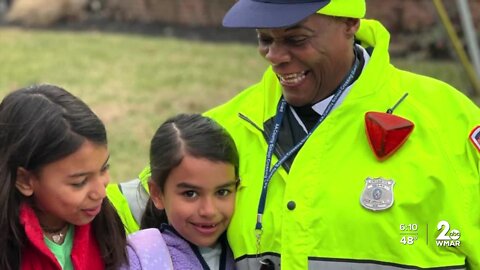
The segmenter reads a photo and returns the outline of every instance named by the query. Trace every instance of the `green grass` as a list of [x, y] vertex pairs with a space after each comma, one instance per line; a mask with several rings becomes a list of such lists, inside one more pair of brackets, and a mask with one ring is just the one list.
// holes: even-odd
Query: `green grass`
[[[136, 177], [137, 173], [147, 164], [149, 141], [158, 125], [168, 117], [181, 112], [202, 112], [227, 100], [247, 86], [259, 80], [267, 64], [258, 54], [255, 47], [251, 45], [199, 42], [160, 37], [114, 34], [95, 32], [60, 32], [40, 30], [30, 30], [9, 27], [0, 29], [0, 98], [12, 90], [34, 83], [52, 83], [63, 87], [83, 99], [100, 116], [107, 126], [111, 156], [111, 173], [113, 181], [120, 181]], [[431, 63], [403, 60], [393, 61], [405, 69], [432, 76], [449, 82], [460, 89], [469, 89], [468, 81], [459, 65], [451, 62]]]

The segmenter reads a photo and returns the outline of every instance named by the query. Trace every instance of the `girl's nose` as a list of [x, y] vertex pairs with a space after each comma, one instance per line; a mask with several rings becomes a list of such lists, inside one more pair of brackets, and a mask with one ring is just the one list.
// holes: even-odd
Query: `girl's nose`
[[101, 200], [105, 198], [106, 196], [106, 187], [110, 181], [110, 177], [108, 172], [105, 172], [96, 179], [93, 184], [92, 189], [90, 193], [90, 197], [94, 200]]
[[205, 217], [209, 217], [214, 216], [217, 210], [215, 203], [213, 199], [207, 197], [202, 200], [200, 206], [198, 210], [200, 216]]

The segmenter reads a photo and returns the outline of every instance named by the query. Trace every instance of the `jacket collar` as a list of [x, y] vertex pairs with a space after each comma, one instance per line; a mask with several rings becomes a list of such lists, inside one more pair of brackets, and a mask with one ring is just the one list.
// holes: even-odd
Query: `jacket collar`
[[[21, 225], [24, 226], [25, 234], [29, 242], [23, 249], [30, 249], [26, 251], [22, 251], [22, 266], [25, 262], [30, 266], [24, 266], [23, 269], [34, 269], [43, 262], [48, 261], [57, 267], [49, 268], [45, 265], [41, 269], [62, 269], [54, 255], [45, 244], [41, 227], [38, 219], [34, 211], [27, 203], [23, 203], [20, 208], [19, 216]], [[104, 265], [97, 242], [91, 229], [91, 223], [80, 226], [75, 226], [75, 229], [71, 257], [74, 268], [80, 270], [99, 270], [104, 268]]]
[[[24, 226], [25, 234], [27, 238], [30, 242], [33, 247], [28, 245], [23, 248], [33, 248], [37, 250], [43, 257], [47, 259], [58, 267], [59, 270], [61, 267], [56, 259], [54, 255], [45, 244], [44, 239], [43, 233], [38, 219], [33, 209], [27, 204], [23, 203], [20, 208], [20, 223]], [[24, 252], [22, 254], [22, 265], [26, 258], [23, 258]], [[33, 258], [27, 258], [29, 261]], [[31, 254], [30, 252], [27, 254]]]

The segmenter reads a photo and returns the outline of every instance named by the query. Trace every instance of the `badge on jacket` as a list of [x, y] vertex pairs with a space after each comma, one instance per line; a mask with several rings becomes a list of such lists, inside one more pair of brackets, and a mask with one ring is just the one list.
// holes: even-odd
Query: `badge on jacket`
[[478, 126], [474, 128], [470, 134], [469, 139], [470, 137], [470, 140], [478, 151], [480, 152], [480, 126]]
[[374, 211], [380, 211], [385, 210], [389, 208], [393, 205], [394, 199], [394, 195], [393, 190], [395, 181], [390, 179], [388, 180], [381, 178], [372, 178], [368, 177], [365, 181], [365, 187], [361, 196], [360, 203], [367, 209]]

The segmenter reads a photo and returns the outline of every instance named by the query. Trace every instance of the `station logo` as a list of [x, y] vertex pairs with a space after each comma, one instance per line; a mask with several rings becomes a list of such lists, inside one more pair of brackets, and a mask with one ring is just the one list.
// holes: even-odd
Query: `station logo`
[[460, 231], [456, 229], [451, 229], [450, 231], [450, 225], [447, 221], [441, 220], [437, 225], [437, 230], [441, 232], [440, 233], [436, 239], [436, 245], [439, 247], [459, 247], [461, 242], [460, 239], [460, 235], [461, 237]]

